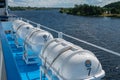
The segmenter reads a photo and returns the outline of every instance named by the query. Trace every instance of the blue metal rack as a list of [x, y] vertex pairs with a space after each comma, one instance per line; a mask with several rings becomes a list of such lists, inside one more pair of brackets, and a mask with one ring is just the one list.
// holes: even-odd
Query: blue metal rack
[[7, 80], [21, 80], [21, 79], [17, 66], [13, 57], [12, 52], [10, 48], [10, 44], [9, 46], [8, 41], [6, 38], [3, 27], [2, 26], [0, 22], [0, 38], [2, 43], [2, 47], [3, 51], [2, 49], [3, 53], [5, 65], [6, 73]]

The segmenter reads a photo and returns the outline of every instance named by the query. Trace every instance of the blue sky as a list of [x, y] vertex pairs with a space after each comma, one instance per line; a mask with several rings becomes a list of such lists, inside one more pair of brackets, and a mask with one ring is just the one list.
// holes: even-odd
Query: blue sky
[[89, 4], [94, 5], [103, 6], [112, 2], [120, 1], [120, 0], [7, 0], [9, 1], [9, 5], [12, 6], [25, 6], [40, 7], [72, 7], [76, 4]]

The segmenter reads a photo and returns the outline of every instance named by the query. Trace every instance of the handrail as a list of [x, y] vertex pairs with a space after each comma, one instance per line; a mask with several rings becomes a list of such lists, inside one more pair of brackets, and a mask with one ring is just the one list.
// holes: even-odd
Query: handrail
[[65, 36], [73, 39], [86, 44], [94, 47], [102, 50], [112, 54], [116, 55], [120, 57], [120, 53], [107, 49], [102, 47], [88, 42], [74, 37], [63, 33], [64, 36], [65, 34]]
[[39, 28], [42, 27], [51, 31], [56, 32], [54, 33], [59, 33], [59, 31], [52, 29], [40, 24], [34, 22], [30, 20], [28, 20], [24, 18], [19, 18], [22, 20], [26, 22], [34, 24], [38, 27], [39, 24]]
[[120, 57], [120, 53], [113, 51], [103, 47], [96, 45], [81, 39], [79, 39], [69, 35], [62, 32], [57, 31], [57, 30], [52, 29], [40, 24], [34, 22], [24, 18], [19, 18], [22, 20], [36, 25], [40, 25], [39, 28], [41, 27], [47, 29], [56, 33], [59, 35], [61, 33], [62, 33], [62, 35], [75, 40], [86, 44], [96, 48], [104, 51], [109, 53]]

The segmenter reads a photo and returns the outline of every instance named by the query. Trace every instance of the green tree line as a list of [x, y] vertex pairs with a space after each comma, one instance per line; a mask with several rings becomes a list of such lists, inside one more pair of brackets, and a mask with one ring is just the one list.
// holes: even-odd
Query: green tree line
[[104, 7], [94, 6], [86, 4], [80, 5], [82, 4], [78, 5], [75, 5], [74, 8], [61, 8], [60, 11], [61, 13], [65, 13], [75, 15], [89, 16], [99, 16], [105, 14], [110, 14], [107, 16], [113, 16], [113, 14], [120, 14], [120, 1], [118, 2], [112, 3], [105, 6]]
[[41, 10], [48, 9], [46, 10], [53, 9], [59, 9], [57, 8], [53, 8], [41, 7], [29, 7], [31, 6], [25, 7], [19, 7], [21, 6], [14, 7], [10, 7], [9, 5], [9, 9], [13, 11], [18, 10]]
[[101, 15], [103, 12], [104, 11], [103, 8], [97, 6], [93, 6], [85, 4], [83, 5], [75, 5], [75, 7], [74, 8], [64, 9], [63, 8], [59, 11], [62, 13], [64, 13], [64, 12], [68, 14], [79, 15], [83, 15], [87, 16], [88, 15]]
[[75, 5], [75, 7], [73, 8], [65, 9], [63, 8], [59, 11], [62, 13], [64, 13], [76, 15], [82, 15], [86, 16], [91, 15], [96, 15], [94, 16], [99, 15], [101, 15], [104, 11], [104, 9], [98, 6], [93, 6], [85, 4], [83, 5]]
[[108, 11], [109, 11], [113, 14], [120, 14], [120, 0], [119, 2], [115, 2], [104, 6], [103, 8], [104, 8]]

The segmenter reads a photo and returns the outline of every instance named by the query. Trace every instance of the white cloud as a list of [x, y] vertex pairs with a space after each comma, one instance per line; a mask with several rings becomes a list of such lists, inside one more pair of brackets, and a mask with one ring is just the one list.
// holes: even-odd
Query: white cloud
[[120, 0], [9, 0], [9, 5], [12, 6], [29, 6], [44, 7], [72, 7], [76, 4], [85, 4], [83, 3], [89, 4], [102, 6], [112, 2], [119, 1], [120, 1]]

